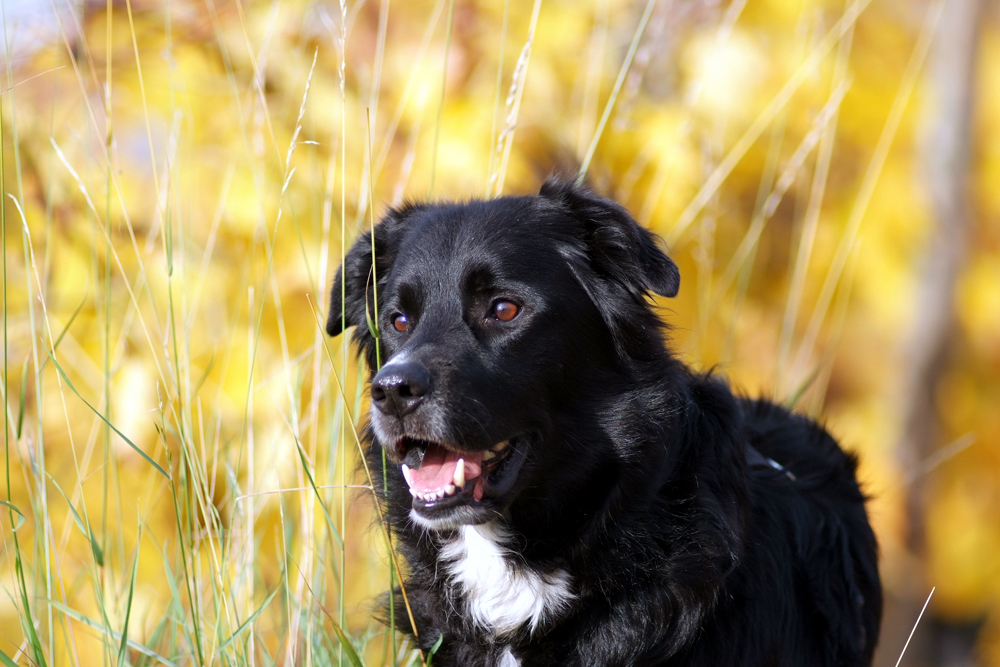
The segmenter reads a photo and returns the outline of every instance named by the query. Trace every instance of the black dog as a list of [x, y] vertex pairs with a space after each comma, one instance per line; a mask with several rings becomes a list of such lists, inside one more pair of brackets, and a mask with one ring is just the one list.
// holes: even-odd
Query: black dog
[[[404, 586], [417, 628], [410, 628], [401, 592], [395, 591], [396, 621], [427, 650], [443, 637], [434, 665], [652, 665], [838, 667], [869, 665], [878, 635], [882, 603], [875, 542], [855, 475], [856, 462], [819, 425], [768, 402], [737, 399], [719, 378], [693, 373], [665, 351], [663, 324], [646, 298], [652, 293], [674, 297], [680, 284], [677, 267], [622, 207], [572, 185], [549, 181], [538, 195], [461, 203], [411, 205], [392, 211], [351, 249], [333, 287], [328, 331], [332, 336], [358, 324], [354, 337], [372, 370], [369, 458], [378, 490], [386, 477], [385, 513], [410, 568]], [[383, 474], [382, 449], [391, 461]]]

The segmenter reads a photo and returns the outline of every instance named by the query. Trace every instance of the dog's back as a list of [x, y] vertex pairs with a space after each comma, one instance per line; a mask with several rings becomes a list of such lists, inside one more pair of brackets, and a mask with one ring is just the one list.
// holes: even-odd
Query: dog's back
[[665, 664], [678, 666], [761, 665], [772, 667], [810, 665], [834, 665], [850, 667], [869, 665], [878, 639], [882, 609], [882, 595], [877, 568], [877, 545], [865, 511], [865, 498], [856, 481], [857, 457], [844, 452], [823, 428], [811, 420], [765, 400], [741, 399], [752, 510], [740, 568], [732, 574], [699, 640]]

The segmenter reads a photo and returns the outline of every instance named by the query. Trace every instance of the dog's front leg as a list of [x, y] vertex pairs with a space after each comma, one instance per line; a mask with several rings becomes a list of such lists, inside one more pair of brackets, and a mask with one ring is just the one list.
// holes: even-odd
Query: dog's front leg
[[566, 622], [573, 624], [567, 659], [557, 664], [577, 667], [651, 667], [665, 664], [689, 643], [701, 622], [703, 609], [683, 607], [665, 586], [650, 585], [625, 591], [614, 598], [592, 606], [581, 616]]
[[[487, 667], [514, 667], [519, 662], [511, 662], [510, 650], [484, 639], [468, 621], [464, 620], [448, 606], [440, 603], [443, 594], [413, 586], [407, 586], [409, 606], [418, 629], [417, 644], [425, 659], [429, 658], [434, 667], [468, 667], [473, 665]], [[394, 596], [396, 630], [413, 637], [414, 633], [401, 591], [397, 587]]]

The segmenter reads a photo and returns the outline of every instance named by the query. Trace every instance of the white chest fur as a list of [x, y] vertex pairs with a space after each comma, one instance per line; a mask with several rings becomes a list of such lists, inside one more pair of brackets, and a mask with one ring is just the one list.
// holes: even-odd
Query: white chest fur
[[556, 613], [572, 599], [571, 578], [563, 569], [543, 574], [524, 568], [503, 544], [503, 535], [493, 523], [476, 526], [461, 526], [457, 538], [442, 547], [442, 554], [452, 579], [463, 591], [471, 614], [476, 623], [500, 636], [514, 632], [525, 624], [533, 631], [543, 619]]

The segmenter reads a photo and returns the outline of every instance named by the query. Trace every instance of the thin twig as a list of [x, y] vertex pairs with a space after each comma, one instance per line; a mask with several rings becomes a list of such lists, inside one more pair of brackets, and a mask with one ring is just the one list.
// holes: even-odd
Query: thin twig
[[919, 615], [903, 648], [895, 666], [895, 667], [899, 667], [906, 650], [929, 603], [937, 587], [933, 587]]

